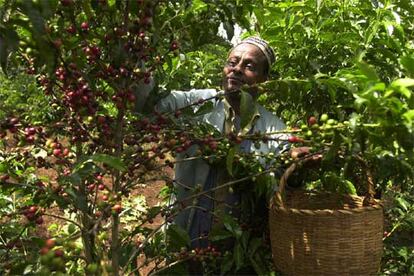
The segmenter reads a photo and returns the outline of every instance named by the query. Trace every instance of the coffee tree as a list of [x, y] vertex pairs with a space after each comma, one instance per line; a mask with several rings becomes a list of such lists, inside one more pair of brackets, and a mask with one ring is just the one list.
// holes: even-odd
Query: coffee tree
[[[11, 108], [4, 114], [1, 126], [2, 142], [1, 180], [3, 193], [13, 198], [12, 206], [4, 212], [6, 225], [2, 231], [2, 271], [10, 273], [46, 273], [50, 271], [91, 274], [136, 272], [151, 259], [156, 267], [174, 250], [187, 243], [163, 245], [159, 227], [149, 226], [160, 212], [169, 223], [175, 214], [171, 209], [152, 205], [144, 211], [134, 213], [134, 197], [130, 195], [136, 186], [162, 178], [158, 170], [173, 164], [171, 157], [205, 138], [206, 130], [191, 128], [184, 118], [180, 124], [181, 111], [171, 114], [154, 113], [154, 102], [183, 80], [189, 84], [189, 77], [182, 74], [174, 78], [178, 68], [198, 65], [187, 61], [180, 51], [192, 50], [203, 59], [217, 60], [200, 52], [204, 44], [213, 42], [219, 57], [228, 43], [216, 35], [221, 20], [236, 21], [239, 15], [226, 6], [184, 1], [63, 1], [2, 1], [1, 63], [3, 71], [12, 75], [24, 68], [28, 74], [34, 76], [51, 107], [46, 117], [32, 118], [30, 113]], [[56, 237], [39, 237], [34, 229], [51, 217], [65, 224], [64, 228], [55, 231]], [[211, 137], [204, 150], [211, 152], [217, 149], [218, 141]], [[134, 228], [127, 227], [122, 216], [134, 222]], [[144, 251], [147, 258], [140, 263], [135, 260]], [[172, 242], [177, 234], [172, 226], [169, 230]], [[197, 80], [203, 85], [209, 78], [201, 76]], [[240, 12], [244, 7], [234, 5]], [[200, 68], [203, 73], [212, 69]], [[43, 169], [49, 177], [42, 176]], [[167, 179], [169, 187], [173, 180]]]
[[[377, 184], [377, 196], [390, 197], [389, 223], [385, 239], [390, 242], [384, 258], [384, 272], [412, 272], [413, 266], [403, 267], [410, 258], [409, 249], [397, 243], [400, 229], [403, 234], [412, 232], [413, 130], [413, 87], [412, 2], [408, 1], [279, 1], [158, 1], [136, 0], [122, 1], [100, 0], [3, 1], [0, 11], [0, 64], [9, 77], [11, 91], [0, 96], [1, 117], [0, 130], [1, 143], [0, 170], [2, 195], [0, 203], [4, 223], [1, 227], [1, 269], [2, 273], [21, 274], [25, 273], [112, 274], [138, 273], [144, 267], [163, 273], [186, 273], [180, 265], [189, 260], [200, 260], [206, 273], [240, 273], [250, 266], [260, 275], [272, 271], [266, 226], [262, 220], [239, 221], [230, 216], [224, 218], [225, 229], [210, 232], [211, 247], [190, 250], [190, 241], [184, 230], [174, 226], [164, 227], [181, 211], [192, 206], [166, 201], [161, 206], [147, 206], [136, 190], [144, 183], [150, 190], [155, 180], [163, 180], [166, 185], [161, 194], [167, 199], [174, 191], [174, 184], [167, 168], [195, 157], [224, 166], [234, 179], [222, 187], [252, 195], [246, 213], [255, 212], [260, 200], [271, 197], [277, 174], [286, 166], [303, 158], [298, 156], [294, 161], [288, 154], [255, 156], [239, 152], [239, 144], [245, 139], [259, 145], [280, 133], [256, 133], [243, 136], [223, 136], [193, 119], [210, 110], [210, 98], [174, 112], [160, 113], [153, 106], [172, 89], [219, 87], [222, 64], [231, 45], [217, 34], [220, 24], [231, 39], [236, 23], [251, 34], [258, 33], [276, 49], [276, 63], [272, 69], [273, 78], [259, 87], [262, 94], [259, 100], [288, 122], [286, 142], [293, 146], [310, 146], [312, 155], [323, 155], [322, 163], [301, 173], [307, 189], [322, 189], [343, 193], [366, 192], [360, 183], [365, 170], [369, 170]], [[236, 240], [234, 249], [223, 252], [214, 245], [231, 236]], [[251, 107], [248, 93], [242, 92], [242, 113], [249, 117]], [[58, 222], [49, 227], [48, 233], [41, 233], [51, 219]], [[196, 186], [190, 200], [204, 193]], [[187, 156], [188, 150], [196, 147], [195, 156]], [[244, 185], [248, 179], [258, 185]], [[29, 74], [27, 78], [21, 77], [22, 70]]]

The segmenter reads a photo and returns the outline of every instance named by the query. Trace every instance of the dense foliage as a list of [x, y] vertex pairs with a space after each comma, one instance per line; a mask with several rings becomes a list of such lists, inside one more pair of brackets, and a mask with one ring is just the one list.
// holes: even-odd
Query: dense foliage
[[[270, 167], [238, 152], [238, 144], [245, 138], [257, 142], [271, 138], [270, 133], [235, 137], [222, 137], [210, 127], [196, 122], [193, 117], [209, 111], [209, 101], [195, 103], [197, 113], [189, 107], [173, 114], [154, 113], [154, 104], [173, 89], [220, 88], [221, 71], [236, 24], [245, 30], [245, 35], [258, 34], [269, 41], [276, 51], [276, 62], [272, 69], [272, 79], [260, 86], [260, 102], [274, 111], [287, 122], [292, 147], [305, 145], [312, 147], [312, 154], [323, 154], [322, 164], [304, 176], [304, 187], [347, 193], [366, 193], [362, 179], [367, 169], [374, 176], [377, 195], [384, 201], [387, 218], [382, 274], [413, 274], [414, 270], [412, 235], [414, 230], [414, 135], [413, 131], [414, 101], [412, 93], [414, 69], [414, 2], [407, 0], [396, 1], [318, 0], [290, 1], [228, 1], [66, 0], [31, 1], [17, 0], [0, 0], [0, 62], [3, 72], [0, 87], [0, 212], [2, 219], [0, 230], [0, 273], [18, 274], [49, 273], [85, 274], [134, 273], [148, 267], [160, 273], [183, 273], [186, 261], [194, 259], [203, 261], [205, 272], [240, 273], [252, 267], [259, 275], [273, 272], [266, 233], [262, 221], [245, 224], [229, 216], [222, 219], [225, 228], [209, 234], [213, 245], [206, 249], [190, 250], [188, 236], [183, 229], [171, 225], [165, 232], [164, 225], [185, 207], [167, 202], [174, 189], [171, 175], [160, 173], [176, 163], [175, 157], [200, 158], [221, 164], [234, 176], [234, 183], [224, 183], [231, 189], [246, 189], [241, 180], [250, 179], [257, 184], [251, 194], [253, 205], [264, 195], [270, 197], [276, 179], [266, 174], [294, 162], [288, 155], [262, 157], [273, 162]], [[161, 205], [149, 206], [136, 190], [144, 184], [151, 188], [156, 179], [166, 182], [161, 194], [164, 200]], [[214, 244], [232, 236], [236, 241], [234, 249], [221, 252]], [[249, 116], [252, 103], [245, 99], [241, 108]], [[198, 146], [197, 156], [185, 156], [185, 151]], [[219, 35], [219, 29], [224, 29], [229, 40]], [[241, 97], [250, 98], [245, 91]], [[162, 220], [153, 226], [153, 220]]]

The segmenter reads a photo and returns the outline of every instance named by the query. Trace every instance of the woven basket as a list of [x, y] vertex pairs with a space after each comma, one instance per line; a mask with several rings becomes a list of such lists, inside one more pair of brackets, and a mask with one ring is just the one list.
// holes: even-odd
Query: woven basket
[[275, 194], [270, 207], [269, 217], [270, 235], [274, 263], [277, 269], [286, 275], [377, 275], [380, 265], [383, 247], [382, 243], [383, 231], [383, 209], [373, 198], [373, 186], [371, 174], [367, 173], [368, 192], [366, 197], [343, 195], [328, 193], [311, 193], [302, 191], [284, 192], [287, 180], [298, 164], [295, 163], [286, 170], [280, 181], [279, 191]]

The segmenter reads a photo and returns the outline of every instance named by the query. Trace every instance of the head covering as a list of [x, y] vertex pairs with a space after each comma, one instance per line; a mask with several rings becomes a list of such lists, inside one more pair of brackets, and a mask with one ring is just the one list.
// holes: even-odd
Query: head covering
[[243, 40], [236, 45], [237, 46], [241, 44], [246, 43], [254, 45], [258, 47], [264, 55], [265, 56], [268, 63], [269, 69], [275, 61], [275, 54], [273, 50], [269, 45], [268, 42], [256, 36], [251, 36], [253, 37], [249, 37]]

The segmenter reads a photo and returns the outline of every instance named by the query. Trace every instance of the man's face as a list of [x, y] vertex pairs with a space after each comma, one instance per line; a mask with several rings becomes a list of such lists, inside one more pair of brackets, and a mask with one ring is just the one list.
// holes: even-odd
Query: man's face
[[266, 80], [265, 70], [267, 65], [267, 61], [264, 55], [258, 47], [254, 45], [246, 43], [242, 43], [233, 49], [230, 53], [223, 71], [223, 86], [225, 92], [238, 91], [244, 84], [251, 85], [263, 82]]

